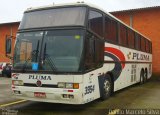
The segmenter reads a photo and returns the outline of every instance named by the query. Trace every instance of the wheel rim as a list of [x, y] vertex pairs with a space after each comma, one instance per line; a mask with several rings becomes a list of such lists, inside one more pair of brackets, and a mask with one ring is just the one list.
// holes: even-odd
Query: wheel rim
[[141, 72], [140, 79], [140, 83], [143, 84], [144, 82], [144, 74], [145, 73]]
[[109, 94], [110, 90], [110, 87], [111, 85], [109, 81], [105, 80], [104, 84], [104, 88], [105, 94]]
[[146, 77], [144, 79], [146, 83], [147, 80], [147, 76], [148, 78], [147, 72], [146, 70], [144, 77]]

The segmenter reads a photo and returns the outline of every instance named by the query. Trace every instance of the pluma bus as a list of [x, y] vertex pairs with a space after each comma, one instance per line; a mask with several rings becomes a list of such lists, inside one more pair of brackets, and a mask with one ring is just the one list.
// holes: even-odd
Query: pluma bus
[[[30, 8], [25, 11], [17, 33], [15, 46], [14, 49], [12, 77], [12, 90], [14, 96], [21, 99], [45, 102], [75, 104], [84, 104], [99, 98], [106, 99], [114, 92], [121, 89], [137, 83], [144, 83], [152, 76], [152, 44], [151, 40], [125, 24], [104, 10], [88, 3], [82, 3], [71, 4], [55, 5], [36, 8]], [[6, 40], [6, 54], [8, 55], [11, 51], [11, 40], [9, 36]]]

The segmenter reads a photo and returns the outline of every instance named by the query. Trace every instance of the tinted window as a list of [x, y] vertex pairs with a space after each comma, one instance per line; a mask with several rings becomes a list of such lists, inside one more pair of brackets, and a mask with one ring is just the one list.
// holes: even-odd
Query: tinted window
[[89, 16], [89, 29], [96, 33], [97, 34], [102, 37], [103, 35], [103, 18], [101, 13], [94, 11], [90, 11]]
[[93, 38], [92, 34], [88, 33], [87, 36], [86, 40], [84, 41], [86, 41], [85, 50], [85, 69], [87, 70], [91, 69], [96, 68], [103, 64], [104, 58], [104, 42], [101, 40], [96, 38], [95, 35]]
[[136, 49], [139, 50], [141, 49], [141, 40], [140, 42], [141, 38], [138, 34], [135, 34], [135, 39]]
[[106, 16], [105, 19], [105, 39], [109, 41], [114, 42], [114, 43], [117, 42], [117, 22], [115, 20], [111, 19], [110, 18]]
[[15, 68], [19, 68], [20, 65], [21, 67], [22, 69], [23, 64], [27, 63], [28, 61], [28, 64], [32, 62], [36, 62], [39, 61], [40, 51], [40, 45], [42, 42], [43, 32], [41, 31], [36, 31], [38, 32], [34, 32], [18, 33], [17, 36], [17, 41], [15, 46], [14, 57], [14, 66]]
[[104, 60], [104, 45], [103, 41], [99, 39], [95, 39], [95, 49], [96, 61], [96, 65], [102, 64]]
[[95, 43], [93, 37], [92, 39], [92, 34], [89, 34], [88, 32], [87, 37], [85, 40], [86, 44], [85, 42], [86, 46], [85, 44], [85, 69], [88, 69], [86, 70], [94, 68], [95, 56], [95, 48], [94, 50]]
[[146, 43], [145, 47], [146, 45], [146, 52], [149, 53], [149, 41], [147, 39], [145, 43]]
[[142, 36], [141, 38], [141, 50], [144, 51], [145, 51], [145, 40]]
[[127, 36], [126, 27], [122, 25], [120, 25], [119, 30], [119, 43], [124, 46], [128, 45], [127, 44]]
[[61, 26], [65, 26], [84, 25], [85, 19], [86, 8], [84, 7], [75, 7], [71, 8], [61, 8], [53, 9], [43, 10], [31, 12], [25, 13], [23, 17], [22, 21], [20, 25], [20, 29], [34, 28], [43, 27]]
[[[83, 39], [84, 39], [83, 35], [84, 31], [83, 30], [79, 30], [73, 29], [75, 30], [54, 30], [46, 31], [45, 34], [43, 44], [44, 44], [43, 46], [45, 54], [44, 58], [45, 58], [43, 66], [43, 70], [51, 70], [54, 68], [51, 66], [55, 66], [57, 71], [68, 72], [75, 72], [80, 71], [80, 63], [82, 54], [83, 46]], [[51, 62], [53, 63], [50, 63]]]
[[152, 44], [153, 43], [149, 42], [149, 53], [152, 53]]
[[[17, 69], [23, 69], [25, 65], [25, 69], [33, 70], [32, 69], [32, 64], [35, 63], [44, 62], [39, 67], [37, 71], [40, 70], [49, 71], [68, 72], [76, 72], [81, 71], [81, 69], [80, 65], [83, 48], [84, 32], [84, 30], [76, 29], [72, 29], [74, 30], [54, 30], [30, 32], [21, 33], [17, 34], [17, 41], [15, 46], [14, 59], [14, 68]], [[42, 44], [42, 40], [43, 38], [43, 42]], [[42, 52], [42, 53], [39, 52], [43, 51]]]
[[128, 45], [130, 48], [134, 48], [135, 46], [134, 31], [133, 33], [133, 31], [129, 29], [128, 32]]
[[150, 43], [151, 47], [150, 46], [151, 52], [152, 54], [152, 43]]

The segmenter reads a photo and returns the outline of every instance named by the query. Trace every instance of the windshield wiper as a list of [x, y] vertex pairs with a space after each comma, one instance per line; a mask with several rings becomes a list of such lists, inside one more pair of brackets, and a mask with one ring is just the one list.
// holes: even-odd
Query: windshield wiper
[[38, 55], [39, 51], [38, 48], [39, 50], [39, 41], [38, 39], [37, 47], [35, 53], [35, 59], [36, 57], [35, 62], [37, 62]]
[[31, 53], [31, 55], [25, 62], [22, 69], [23, 71], [24, 72], [26, 68], [28, 61], [30, 61], [35, 55], [35, 62], [37, 62], [38, 55], [39, 51], [38, 48], [39, 50], [39, 41], [38, 39], [37, 46], [36, 50], [33, 50]]
[[45, 43], [44, 51], [43, 56], [43, 61], [46, 60], [47, 60], [47, 61], [50, 66], [52, 70], [53, 71], [57, 70], [57, 69], [53, 61], [49, 55], [47, 54], [46, 53], [46, 45], [48, 44]]

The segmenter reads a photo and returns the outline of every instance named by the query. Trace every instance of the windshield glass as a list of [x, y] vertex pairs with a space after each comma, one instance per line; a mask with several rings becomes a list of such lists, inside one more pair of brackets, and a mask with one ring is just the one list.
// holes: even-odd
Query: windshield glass
[[14, 56], [14, 67], [18, 68], [19, 69], [23, 67], [25, 64], [27, 67], [27, 64], [33, 62], [37, 62], [39, 61], [40, 51], [40, 45], [42, 41], [43, 33], [42, 31], [38, 32], [31, 32], [21, 33], [17, 34], [17, 37]]
[[85, 22], [86, 7], [69, 7], [67, 8], [58, 8], [42, 10], [29, 12], [24, 13], [24, 15], [19, 29], [38, 28], [43, 27], [49, 27], [66, 26], [83, 26]]
[[[80, 62], [83, 48], [84, 32], [83, 30], [49, 30], [51, 31], [37, 32], [31, 32], [21, 33], [17, 35], [17, 40], [15, 48], [14, 65], [14, 69], [18, 69], [23, 68], [33, 70], [33, 63], [38, 63], [39, 67], [37, 71], [40, 70], [50, 71], [65, 72], [76, 72], [81, 71], [80, 66]], [[42, 42], [43, 39], [43, 44]]]

